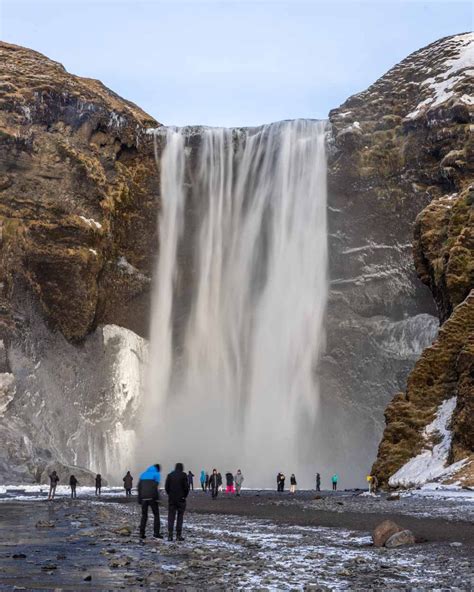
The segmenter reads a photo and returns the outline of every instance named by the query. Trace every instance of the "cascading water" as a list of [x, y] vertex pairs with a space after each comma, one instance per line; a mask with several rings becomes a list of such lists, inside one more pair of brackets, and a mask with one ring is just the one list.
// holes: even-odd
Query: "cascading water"
[[317, 363], [324, 344], [324, 316], [328, 290], [327, 266], [325, 122], [296, 120], [250, 129], [192, 128], [166, 129], [165, 148], [159, 164], [161, 168], [162, 211], [159, 222], [160, 247], [152, 306], [150, 373], [143, 423], [147, 461], [162, 461], [166, 468], [179, 459], [194, 471], [217, 467], [222, 473], [242, 468], [248, 486], [272, 485], [278, 471], [306, 474], [309, 485], [322, 452], [315, 454], [313, 433], [318, 405]]

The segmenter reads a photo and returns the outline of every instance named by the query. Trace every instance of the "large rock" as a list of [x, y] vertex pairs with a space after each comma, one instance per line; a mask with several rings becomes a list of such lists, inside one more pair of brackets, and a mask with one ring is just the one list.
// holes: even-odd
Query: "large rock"
[[383, 547], [389, 539], [397, 533], [404, 531], [401, 527], [394, 522], [390, 520], [385, 520], [377, 526], [374, 530], [372, 534], [373, 544], [377, 547]]

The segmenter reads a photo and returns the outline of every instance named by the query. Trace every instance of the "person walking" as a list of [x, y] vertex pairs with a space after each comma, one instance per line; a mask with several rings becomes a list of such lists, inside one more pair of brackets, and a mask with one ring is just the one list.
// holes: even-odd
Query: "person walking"
[[375, 475], [371, 475], [370, 477], [369, 486], [369, 492], [373, 494], [376, 494], [378, 486], [378, 480], [376, 476]]
[[211, 491], [212, 497], [213, 499], [217, 498], [219, 489], [219, 475], [216, 469], [213, 469], [212, 473], [209, 478], [209, 488]]
[[232, 473], [231, 472], [227, 472], [225, 476], [226, 476], [226, 493], [233, 493], [235, 492], [234, 487], [234, 477]]
[[190, 487], [189, 478], [184, 471], [184, 465], [181, 463], [177, 463], [174, 471], [168, 474], [165, 484], [165, 489], [168, 496], [168, 540], [172, 542], [173, 538], [174, 523], [176, 518], [176, 540], [180, 541], [184, 541], [182, 533], [184, 514], [186, 507], [186, 499], [189, 493]]
[[133, 481], [133, 477], [130, 472], [131, 471], [127, 471], [127, 472], [123, 479], [124, 487], [126, 494], [127, 497], [131, 497], [132, 493]]
[[221, 473], [219, 471], [217, 475], [218, 479], [218, 487], [221, 492], [222, 490], [223, 482]]
[[240, 469], [238, 469], [234, 479], [236, 491], [236, 496], [240, 496], [242, 485], [244, 478], [242, 473]]
[[206, 471], [205, 480], [205, 488], [207, 492], [210, 488], [210, 478], [208, 473]]
[[148, 516], [148, 508], [151, 507], [154, 517], [154, 537], [160, 539], [164, 538], [160, 533], [160, 520], [158, 500], [159, 500], [159, 486], [161, 479], [161, 468], [158, 463], [147, 468], [140, 476], [138, 486], [138, 502], [141, 506], [142, 512], [139, 530], [140, 539], [146, 538], [146, 527]]
[[205, 492], [207, 488], [206, 485], [206, 472], [203, 470], [201, 470], [200, 477], [200, 481], [201, 487], [203, 492]]
[[316, 475], [316, 491], [320, 492], [320, 488], [321, 482], [320, 474], [318, 472]]
[[332, 477], [331, 482], [332, 480], [332, 489], [333, 491], [337, 491], [338, 479], [338, 475], [335, 473]]
[[102, 479], [101, 474], [97, 474], [95, 480], [95, 495], [98, 496], [96, 495], [100, 496], [101, 495]]
[[279, 472], [276, 479], [277, 481], [277, 492], [280, 492], [281, 490], [281, 472]]
[[191, 470], [189, 470], [187, 476], [188, 480], [189, 488], [194, 491], [193, 481], [194, 475]]
[[297, 484], [295, 475], [293, 474], [291, 474], [290, 481], [290, 493], [294, 494], [295, 492], [296, 494], [296, 488]]
[[71, 475], [69, 481], [69, 483], [71, 491], [71, 499], [75, 498], [77, 497], [76, 493], [76, 489], [78, 482], [75, 476], [73, 475]]
[[285, 482], [286, 477], [285, 476], [282, 472], [280, 475], [280, 491], [283, 492], [284, 492]]
[[59, 481], [59, 478], [57, 474], [56, 470], [53, 470], [51, 474], [49, 475], [50, 483], [50, 488], [48, 498], [49, 502], [53, 500], [55, 495], [57, 485]]

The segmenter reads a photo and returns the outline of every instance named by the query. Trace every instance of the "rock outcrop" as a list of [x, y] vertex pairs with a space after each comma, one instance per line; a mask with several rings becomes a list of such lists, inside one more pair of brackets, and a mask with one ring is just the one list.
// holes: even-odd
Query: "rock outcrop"
[[[116, 366], [123, 353], [99, 326], [117, 324], [143, 337], [147, 332], [151, 271], [158, 241], [156, 220], [159, 204], [159, 178], [154, 158], [152, 141], [146, 130], [159, 124], [130, 102], [125, 101], [97, 81], [70, 75], [61, 65], [34, 51], [0, 42], [0, 339], [2, 344], [0, 359], [0, 471], [10, 479], [35, 480], [51, 458], [66, 464], [81, 464], [107, 473], [105, 458], [110, 451], [105, 444], [108, 438], [117, 446], [117, 426], [127, 433], [131, 428], [133, 406], [124, 412], [122, 399], [113, 394], [119, 390], [136, 388], [129, 384], [113, 383], [118, 378]], [[95, 450], [97, 455], [94, 463], [89, 462]]]

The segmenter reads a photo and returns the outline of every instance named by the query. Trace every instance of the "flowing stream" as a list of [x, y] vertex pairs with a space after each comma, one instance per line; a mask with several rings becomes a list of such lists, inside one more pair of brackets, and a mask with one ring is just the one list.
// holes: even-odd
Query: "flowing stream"
[[198, 476], [199, 470], [217, 468], [223, 473], [242, 468], [246, 486], [273, 486], [277, 471], [312, 476], [315, 468], [314, 446], [319, 446], [313, 433], [319, 406], [317, 364], [324, 347], [324, 320], [328, 289], [327, 261], [325, 122], [297, 119], [249, 129], [189, 128], [157, 130], [155, 139], [161, 172], [162, 211], [159, 218], [160, 250], [157, 262], [153, 299], [149, 382], [143, 410], [144, 447], [140, 461], [163, 462], [165, 470], [179, 459]]

